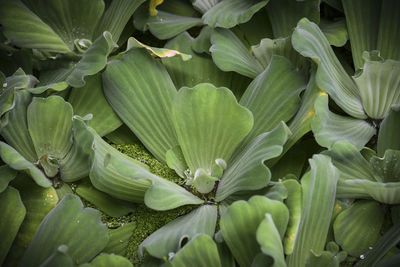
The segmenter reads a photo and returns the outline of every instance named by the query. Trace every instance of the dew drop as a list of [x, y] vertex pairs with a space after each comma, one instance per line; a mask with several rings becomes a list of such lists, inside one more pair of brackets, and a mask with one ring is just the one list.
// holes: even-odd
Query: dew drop
[[8, 84], [7, 83], [3, 83], [3, 87], [7, 87]]
[[360, 259], [365, 259], [365, 256], [364, 255], [360, 255]]

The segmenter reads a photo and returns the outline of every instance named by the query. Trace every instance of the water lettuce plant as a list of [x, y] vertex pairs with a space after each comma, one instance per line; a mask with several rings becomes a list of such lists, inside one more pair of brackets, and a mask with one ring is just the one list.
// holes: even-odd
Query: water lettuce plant
[[393, 0], [88, 0], [0, 0], [0, 265], [5, 266], [269, 266], [279, 267], [350, 266], [395, 266], [399, 265], [400, 171], [400, 36], [399, 1]]

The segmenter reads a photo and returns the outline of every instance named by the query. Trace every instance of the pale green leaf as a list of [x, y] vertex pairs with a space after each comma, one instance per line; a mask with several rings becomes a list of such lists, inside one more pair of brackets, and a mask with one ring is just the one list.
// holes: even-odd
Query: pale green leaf
[[130, 222], [130, 223], [122, 225], [116, 229], [109, 230], [108, 235], [109, 233], [109, 241], [107, 245], [102, 252], [107, 253], [113, 253], [118, 255], [125, 256], [128, 245], [133, 233], [136, 228], [136, 223], [134, 222]]
[[17, 175], [17, 171], [11, 168], [6, 165], [2, 165], [4, 166], [0, 166], [0, 193], [4, 191], [7, 187], [10, 181], [12, 181]]
[[335, 240], [342, 248], [346, 252], [355, 257], [358, 257], [369, 250], [369, 248], [373, 246], [380, 237], [380, 232], [384, 218], [384, 211], [378, 203], [374, 201], [358, 201], [349, 208], [341, 212], [336, 218], [333, 225]]
[[60, 245], [41, 265], [40, 263], [40, 267], [50, 267], [54, 266], [65, 267], [73, 267], [74, 265], [73, 260], [68, 254], [68, 247], [65, 245]]
[[254, 196], [247, 202], [242, 200], [234, 202], [221, 216], [220, 224], [222, 235], [236, 260], [240, 266], [250, 266], [255, 256], [260, 252], [260, 245], [258, 244], [256, 235], [258, 227], [265, 217], [266, 212], [267, 213], [271, 214], [274, 223], [277, 227], [277, 233], [280, 238], [282, 238], [286, 228], [289, 218], [289, 213], [285, 205], [281, 201], [272, 200], [262, 196]]
[[251, 78], [255, 77], [263, 71], [263, 67], [255, 58], [236, 35], [228, 29], [217, 29], [219, 28], [213, 30], [211, 34], [211, 41], [212, 45], [210, 49], [214, 63], [223, 71], [234, 71]]
[[87, 263], [79, 266], [83, 267], [109, 267], [113, 266], [124, 267], [133, 267], [132, 263], [126, 258], [118, 255], [101, 253], [101, 254], [94, 258], [90, 263]]
[[96, 208], [102, 211], [106, 214], [113, 217], [120, 217], [129, 213], [133, 211], [134, 209], [132, 204], [113, 198], [106, 194], [98, 190], [93, 187], [89, 180], [85, 179], [85, 180], [77, 185], [75, 191], [79, 196], [88, 201], [96, 206]]
[[101, 76], [100, 73], [87, 78], [85, 86], [81, 88], [73, 88], [69, 96], [68, 101], [73, 107], [75, 115], [84, 116], [90, 113], [94, 116], [89, 122], [89, 126], [93, 128], [101, 137], [117, 129], [122, 123], [105, 98], [103, 91]]
[[192, 4], [193, 4], [193, 6], [201, 12], [204, 13], [206, 12], [221, 1], [222, 0], [194, 0]]
[[104, 13], [100, 21], [97, 26], [93, 37], [97, 37], [105, 31], [110, 32], [115, 42], [119, 40], [125, 26], [129, 21], [132, 15], [135, 11], [145, 0], [115, 0], [117, 1], [112, 1], [110, 5]]
[[211, 8], [202, 16], [204, 23], [212, 27], [231, 28], [239, 24], [244, 23], [250, 20], [253, 15], [267, 4], [270, 0], [223, 0]]
[[388, 149], [382, 158], [375, 156], [371, 157], [370, 162], [374, 172], [376, 176], [380, 177], [379, 181], [388, 182], [396, 182], [400, 181], [400, 150], [394, 150]]
[[264, 164], [265, 161], [277, 156], [282, 152], [282, 148], [287, 139], [290, 134], [289, 128], [282, 122], [274, 130], [262, 134], [256, 137], [242, 149], [239, 154], [238, 154], [228, 162], [228, 168], [224, 173], [218, 185], [215, 197], [216, 201], [220, 201], [232, 194], [239, 191], [254, 190], [260, 189], [266, 187], [270, 181], [271, 175], [270, 171]]
[[161, 64], [157, 62], [143, 49], [134, 49], [124, 54], [121, 60], [109, 62], [106, 70], [103, 74], [103, 83], [105, 96], [115, 111], [121, 119], [135, 134], [143, 143], [150, 152], [159, 160], [165, 161], [165, 155], [168, 150], [178, 144], [175, 135], [170, 117], [170, 112], [173, 99], [176, 94], [176, 90], [167, 72]]
[[82, 56], [82, 57], [71, 69], [68, 74], [66, 78], [66, 82], [73, 87], [81, 87], [85, 85], [85, 77], [90, 75], [94, 75], [100, 71], [106, 66], [107, 62], [107, 57], [117, 45], [113, 40], [111, 34], [106, 31], [96, 39], [93, 43]]
[[376, 129], [366, 121], [343, 116], [333, 113], [329, 110], [328, 101], [328, 95], [321, 93], [315, 103], [315, 116], [312, 122], [311, 127], [316, 140], [321, 147], [331, 148], [334, 143], [338, 141], [345, 140], [351, 143], [360, 149], [366, 145], [372, 136], [376, 134]]
[[334, 21], [330, 21], [322, 19], [320, 23], [320, 27], [322, 31], [325, 35], [330, 44], [337, 47], [341, 47], [345, 45], [348, 39], [348, 36], [345, 19], [341, 19]]
[[379, 156], [383, 156], [387, 149], [400, 150], [400, 138], [397, 137], [400, 135], [400, 105], [396, 106], [393, 106], [390, 111], [386, 118], [382, 121], [380, 125], [380, 129], [378, 135], [377, 150]]
[[12, 147], [3, 142], [0, 142], [0, 156], [3, 162], [4, 162], [10, 167], [16, 170], [21, 171], [26, 171], [33, 179], [39, 186], [45, 187], [49, 187], [52, 185], [51, 181], [47, 178], [43, 172], [32, 163], [28, 161]]
[[84, 208], [82, 203], [78, 197], [68, 193], [61, 201], [51, 212], [47, 214], [37, 230], [33, 239], [21, 260], [19, 264], [22, 266], [37, 266], [44, 262], [60, 245], [66, 245], [68, 248], [68, 253], [74, 261], [75, 264], [81, 264], [91, 259], [105, 247], [108, 241], [108, 231], [106, 225], [101, 222], [101, 215], [99, 211], [89, 208]]
[[374, 119], [382, 119], [387, 116], [392, 106], [400, 103], [400, 61], [388, 60], [383, 60], [380, 56], [373, 53], [364, 53], [363, 59], [364, 57], [365, 62], [360, 73], [353, 77], [359, 88], [363, 106], [365, 111], [368, 116]]
[[366, 118], [362, 106], [358, 88], [353, 80], [346, 72], [335, 55], [326, 38], [322, 32], [316, 24], [305, 18], [300, 20], [292, 36], [292, 43], [294, 48], [302, 55], [310, 58], [318, 64], [318, 68], [316, 76], [316, 82], [320, 89], [326, 91], [341, 108], [349, 114], [357, 118]]
[[322, 155], [315, 155], [309, 161], [312, 169], [302, 177], [301, 182], [303, 192], [302, 201], [302, 214], [298, 233], [296, 237], [293, 252], [288, 258], [288, 266], [304, 266], [307, 260], [311, 255], [311, 250], [316, 254], [321, 253], [324, 249], [334, 205], [336, 193], [336, 187], [339, 176], [339, 173], [332, 163], [329, 157]]
[[199, 18], [189, 17], [177, 15], [163, 11], [159, 11], [156, 16], [152, 17], [148, 20], [147, 24], [151, 33], [159, 39], [163, 40], [165, 39], [169, 39], [195, 26], [199, 26], [203, 24], [202, 20]]
[[271, 267], [287, 267], [285, 260], [281, 238], [280, 234], [272, 218], [271, 214], [267, 213], [257, 229], [256, 236], [257, 242], [260, 244], [262, 252], [272, 258], [273, 258], [273, 263]]
[[199, 234], [187, 243], [182, 249], [178, 251], [174, 257], [171, 262], [171, 267], [184, 267], [188, 266], [197, 267], [210, 267], [208, 266], [222, 267], [218, 252], [217, 246], [213, 240], [209, 235], [205, 234]]
[[145, 249], [151, 256], [161, 259], [168, 256], [171, 253], [177, 253], [183, 245], [183, 242], [190, 241], [198, 234], [205, 234], [209, 236], [214, 235], [217, 218], [217, 210], [216, 206], [204, 205], [186, 215], [177, 218], [156, 231], [144, 240], [139, 247], [138, 252], [142, 258]]
[[[191, 88], [184, 87], [180, 90], [175, 99], [172, 111], [173, 120], [176, 132], [181, 149], [187, 164], [192, 174], [192, 178], [195, 183], [203, 181], [203, 175], [217, 178], [221, 178], [222, 172], [214, 170], [220, 168], [225, 169], [226, 164], [236, 147], [250, 131], [253, 125], [253, 117], [250, 111], [237, 103], [236, 99], [230, 90], [226, 88], [217, 88], [211, 84], [203, 83]], [[214, 182], [212, 181], [205, 186], [201, 185], [196, 187], [200, 192], [207, 193], [213, 189]]]
[[239, 103], [251, 111], [254, 118], [254, 126], [241, 145], [242, 147], [255, 137], [261, 134], [272, 130], [282, 121], [286, 122], [294, 116], [300, 104], [300, 100], [299, 95], [305, 87], [305, 80], [303, 76], [295, 70], [288, 60], [279, 56], [274, 56], [265, 70], [252, 81], [241, 98]]

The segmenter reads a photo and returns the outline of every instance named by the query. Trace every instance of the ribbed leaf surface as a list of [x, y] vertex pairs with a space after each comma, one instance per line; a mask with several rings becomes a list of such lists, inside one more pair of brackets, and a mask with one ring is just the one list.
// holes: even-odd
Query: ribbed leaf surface
[[14, 187], [19, 191], [23, 203], [26, 209], [26, 215], [24, 220], [13, 243], [12, 247], [6, 259], [6, 266], [16, 266], [33, 238], [36, 231], [44, 217], [56, 206], [59, 200], [56, 191], [53, 187], [45, 188], [36, 186], [34, 182], [25, 175], [19, 175], [13, 183]]
[[177, 15], [162, 11], [158, 11], [158, 14], [155, 16], [150, 18], [147, 24], [151, 33], [158, 38], [162, 40], [171, 38], [195, 26], [199, 26], [203, 24], [202, 20], [199, 18], [189, 17]]
[[167, 72], [160, 63], [156, 62], [144, 49], [134, 49], [125, 53], [121, 60], [109, 62], [106, 70], [103, 74], [103, 83], [105, 96], [115, 111], [121, 119], [136, 135], [143, 143], [150, 152], [159, 160], [164, 161], [166, 152], [177, 144], [177, 142], [170, 117], [170, 113], [172, 101], [176, 94], [176, 90]]
[[388, 115], [381, 123], [379, 133], [378, 135], [377, 150], [379, 156], [383, 156], [387, 149], [400, 150], [400, 138], [397, 137], [400, 135], [400, 105], [391, 108], [391, 110]]
[[31, 94], [23, 90], [16, 90], [14, 96], [14, 108], [5, 115], [7, 123], [5, 127], [1, 128], [1, 134], [4, 138], [8, 144], [15, 148], [25, 159], [32, 162], [37, 161], [37, 157], [35, 149], [30, 135], [28, 130], [27, 117], [27, 107], [31, 102], [32, 98]]
[[236, 99], [230, 90], [226, 88], [217, 88], [211, 84], [203, 83], [191, 88], [182, 88], [175, 99], [172, 112], [174, 124], [180, 146], [187, 164], [192, 173], [196, 178], [198, 170], [202, 170], [207, 174], [220, 179], [221, 174], [215, 175], [213, 172], [216, 164], [216, 160], [228, 161], [236, 147], [250, 131], [253, 125], [253, 117], [250, 111], [237, 103]]
[[305, 81], [303, 76], [295, 70], [288, 60], [279, 56], [274, 56], [266, 69], [254, 79], [240, 99], [239, 103], [247, 108], [252, 112], [254, 119], [254, 125], [251, 131], [246, 137], [241, 146], [245, 145], [258, 135], [272, 130], [282, 121], [286, 122], [295, 114], [300, 104], [300, 100], [299, 95], [305, 87]]
[[125, 224], [116, 229], [109, 230], [109, 241], [107, 245], [102, 252], [107, 253], [111, 253], [123, 256], [125, 256], [129, 241], [136, 227], [136, 226], [135, 222], [130, 222], [132, 223]]
[[346, 72], [335, 55], [326, 38], [317, 25], [305, 18], [305, 19], [300, 20], [292, 36], [292, 43], [294, 48], [302, 55], [310, 58], [318, 64], [317, 76], [316, 77], [317, 83], [321, 90], [326, 91], [341, 108], [349, 114], [357, 118], [363, 118], [367, 117], [364, 113], [358, 89], [355, 83], [352, 79]]
[[256, 137], [247, 145], [232, 159], [228, 163], [228, 168], [224, 173], [219, 183], [216, 193], [216, 201], [220, 201], [224, 199], [235, 192], [260, 189], [267, 186], [271, 177], [271, 172], [264, 164], [265, 161], [271, 158], [278, 156], [282, 151], [283, 144], [285, 143], [290, 133], [286, 125], [282, 121], [273, 131], [264, 133]]
[[309, 160], [311, 167], [311, 171], [305, 174], [301, 180], [303, 192], [302, 207], [302, 215], [298, 233], [296, 237], [293, 253], [288, 257], [288, 266], [304, 266], [306, 262], [311, 255], [311, 251], [316, 254], [320, 254], [324, 249], [334, 205], [336, 193], [336, 185], [339, 177], [339, 173], [332, 163], [329, 157], [322, 155], [315, 155]]
[[85, 86], [81, 88], [73, 88], [67, 101], [72, 105], [75, 115], [84, 116], [90, 113], [94, 116], [89, 122], [89, 126], [93, 128], [101, 137], [117, 129], [122, 123], [105, 98], [103, 91], [102, 84], [101, 75], [97, 74], [87, 78]]
[[270, 0], [223, 0], [217, 4], [210, 9], [203, 15], [203, 19], [204, 23], [212, 27], [231, 28], [239, 24], [244, 23], [250, 20], [253, 15], [267, 4]]
[[254, 196], [247, 202], [242, 200], [234, 202], [221, 216], [220, 225], [223, 238], [230, 249], [233, 255], [240, 266], [250, 266], [255, 256], [260, 252], [261, 252], [259, 243], [257, 241], [257, 229], [267, 213], [271, 214], [274, 223], [277, 227], [277, 231], [280, 238], [282, 238], [288, 222], [289, 217], [289, 213], [286, 207], [282, 202], [270, 199], [263, 196]]
[[172, 267], [184, 267], [188, 266], [199, 267], [210, 267], [208, 266], [222, 267], [216, 244], [210, 236], [205, 234], [199, 234], [187, 243], [175, 256], [171, 262]]
[[287, 267], [284, 255], [282, 242], [280, 234], [272, 218], [271, 214], [267, 213], [262, 221], [259, 226], [256, 233], [256, 238], [261, 247], [261, 251], [265, 254], [269, 256], [273, 259], [273, 263], [270, 267]]
[[224, 86], [231, 89], [232, 77], [233, 72], [224, 72], [219, 69], [208, 55], [200, 55], [194, 52], [191, 48], [194, 42], [194, 40], [186, 31], [168, 42], [165, 47], [170, 49], [174, 49], [192, 56], [191, 60], [183, 61], [179, 58], [163, 58], [162, 61], [171, 77], [177, 89], [185, 86], [192, 87], [200, 83], [208, 82], [216, 86]]
[[380, 232], [384, 218], [384, 212], [378, 203], [374, 201], [360, 201], [355, 203], [349, 208], [340, 213], [335, 220], [333, 225], [335, 240], [342, 249], [354, 257], [358, 257], [369, 250], [369, 248], [373, 246], [380, 237]]
[[297, 23], [300, 19], [305, 17], [314, 22], [319, 24], [319, 7], [320, 1], [316, 0], [301, 1], [291, 0], [271, 0], [269, 4], [266, 7], [272, 26], [275, 38], [279, 38], [286, 37], [292, 34], [293, 29]]
[[20, 266], [37, 266], [44, 262], [60, 245], [66, 245], [68, 248], [68, 253], [73, 259], [75, 264], [81, 264], [91, 259], [105, 247], [108, 241], [108, 230], [105, 224], [101, 223], [101, 215], [99, 211], [89, 208], [83, 208], [83, 205], [78, 196], [67, 194], [56, 207], [51, 212], [47, 214], [37, 230], [33, 239], [20, 262]]
[[223, 71], [234, 71], [248, 77], [253, 78], [263, 71], [263, 67], [253, 56], [250, 52], [241, 41], [233, 32], [228, 29], [217, 29], [219, 28], [213, 30], [211, 34], [211, 41], [212, 45], [210, 49], [214, 63]]
[[345, 140], [351, 143], [360, 149], [366, 145], [371, 138], [376, 132], [375, 128], [366, 121], [338, 115], [330, 112], [328, 104], [328, 95], [324, 94], [321, 94], [316, 101], [315, 108], [316, 113], [311, 125], [315, 138], [319, 145], [330, 149], [334, 143], [338, 141]]
[[364, 109], [368, 116], [374, 119], [383, 119], [389, 113], [391, 106], [400, 103], [400, 61], [388, 60], [383, 61], [383, 59], [376, 55], [370, 54], [364, 54], [365, 63], [362, 70], [362, 73], [354, 77], [354, 79], [360, 90], [360, 93]]
[[182, 246], [184, 241], [190, 241], [198, 234], [205, 234], [209, 236], [214, 235], [217, 218], [217, 210], [216, 206], [204, 205], [186, 215], [177, 218], [156, 231], [144, 240], [139, 247], [138, 251], [141, 258], [145, 249], [151, 256], [161, 259], [167, 256], [171, 252], [176, 254]]
[[49, 26], [33, 12], [26, 7], [22, 2], [18, 0], [14, 1], [2, 0], [0, 4], [2, 8], [0, 8], [0, 22], [4, 28], [4, 33], [7, 38], [11, 40], [13, 44], [23, 47], [40, 49], [44, 51], [57, 52], [63, 53], [70, 52], [70, 47], [55, 33], [53, 29]]

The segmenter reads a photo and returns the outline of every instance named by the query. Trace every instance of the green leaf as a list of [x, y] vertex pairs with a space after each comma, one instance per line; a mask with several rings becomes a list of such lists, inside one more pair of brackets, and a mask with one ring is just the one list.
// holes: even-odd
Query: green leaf
[[248, 202], [242, 200], [234, 202], [222, 215], [220, 221], [220, 225], [223, 238], [230, 249], [233, 255], [240, 266], [250, 266], [254, 258], [261, 250], [256, 238], [256, 234], [258, 227], [265, 217], [266, 212], [270, 214], [277, 228], [278, 235], [281, 239], [286, 229], [289, 218], [289, 213], [285, 205], [281, 201], [272, 200], [262, 196], [254, 196], [247, 201]]
[[60, 245], [51, 255], [51, 256], [46, 259], [40, 266], [43, 267], [59, 266], [60, 267], [73, 267], [74, 265], [73, 260], [68, 254], [68, 247], [64, 245]]
[[346, 72], [335, 55], [326, 38], [316, 24], [305, 18], [300, 20], [292, 36], [292, 43], [294, 48], [302, 55], [310, 58], [318, 64], [318, 68], [316, 76], [317, 85], [323, 90], [327, 92], [342, 109], [354, 117], [362, 119], [367, 117], [364, 113], [358, 89], [355, 83], [352, 79]]
[[380, 125], [380, 129], [378, 135], [377, 150], [379, 156], [383, 156], [387, 149], [400, 150], [400, 139], [396, 137], [400, 135], [400, 105], [396, 106], [393, 106], [390, 111], [386, 118], [382, 121]]
[[136, 223], [134, 222], [130, 222], [132, 223], [125, 224], [116, 229], [109, 230], [109, 241], [107, 245], [102, 252], [107, 253], [113, 253], [118, 255], [125, 256], [126, 255], [126, 251], [130, 240], [133, 233], [136, 228]]
[[360, 149], [366, 145], [372, 136], [376, 134], [375, 128], [366, 121], [338, 115], [329, 111], [328, 100], [328, 95], [321, 93], [315, 103], [315, 109], [316, 113], [311, 125], [312, 130], [316, 140], [321, 147], [331, 148], [334, 143], [338, 141], [345, 140], [351, 143]]
[[148, 166], [126, 155], [121, 153], [106, 142], [81, 120], [75, 120], [74, 124], [79, 135], [77, 140], [82, 149], [91, 155], [90, 179], [94, 187], [118, 199], [135, 202], [145, 202], [150, 208], [158, 210], [166, 210], [171, 209], [188, 204], [201, 204], [203, 201], [176, 184], [151, 173]]
[[195, 8], [203, 13], [207, 13], [205, 12], [207, 11], [220, 2], [222, 0], [194, 0], [193, 3], [192, 3]]
[[0, 244], [0, 264], [2, 264], [17, 234], [21, 224], [23, 222], [26, 212], [26, 210], [22, 202], [19, 194], [17, 190], [12, 187], [8, 187], [6, 190], [0, 193], [0, 233], [2, 238], [2, 242]]
[[106, 135], [105, 138], [110, 141], [110, 142], [118, 145], [121, 144], [134, 144], [139, 142], [138, 138], [134, 135], [130, 129], [124, 124], [114, 131]]
[[342, 248], [344, 250], [354, 257], [358, 257], [363, 253], [367, 252], [376, 242], [380, 236], [380, 232], [384, 218], [384, 212], [378, 203], [374, 201], [358, 201], [349, 208], [341, 212], [336, 218], [333, 225], [335, 240]]
[[165, 58], [169, 58], [177, 56], [180, 56], [181, 61], [187, 61], [191, 59], [193, 57], [189, 54], [185, 54], [180, 52], [179, 51], [166, 48], [161, 48], [153, 47], [143, 44], [133, 37], [129, 37], [127, 45], [127, 48], [125, 52], [136, 48], [144, 48], [154, 57]]
[[234, 71], [250, 78], [254, 78], [264, 70], [263, 66], [256, 60], [250, 52], [241, 41], [233, 32], [228, 29], [223, 29], [217, 28], [212, 31], [211, 36], [211, 41], [212, 45], [210, 49], [214, 63], [223, 71]]
[[[71, 136], [72, 130], [72, 119], [73, 113], [72, 106], [62, 98], [58, 96], [51, 96], [47, 98], [40, 98], [34, 97], [27, 110], [27, 119], [28, 127], [36, 152], [37, 156], [47, 176], [52, 177], [56, 175], [58, 171], [58, 166], [53, 170], [53, 164], [57, 165], [58, 160], [62, 159], [68, 152], [71, 148], [72, 142]], [[50, 170], [47, 166], [51, 165]]]
[[338, 187], [338, 197], [343, 197], [350, 196], [353, 198], [358, 195], [361, 198], [372, 198], [382, 203], [389, 204], [400, 204], [400, 182], [391, 183], [387, 183], [375, 182], [367, 180], [358, 180], [347, 180], [341, 183], [341, 188]]
[[214, 188], [214, 183], [213, 179], [205, 184], [196, 184], [204, 181], [205, 176], [219, 179], [222, 174], [222, 170], [214, 170], [220, 168], [225, 169], [226, 164], [236, 147], [250, 131], [253, 125], [253, 117], [250, 111], [238, 104], [235, 97], [229, 89], [223, 87], [217, 88], [211, 84], [202, 83], [192, 88], [185, 87], [180, 90], [175, 99], [172, 111], [173, 120], [178, 140], [187, 164], [192, 174], [191, 175], [196, 187], [199, 192], [206, 193], [210, 192]]
[[93, 259], [90, 263], [87, 263], [79, 266], [84, 267], [108, 267], [112, 266], [125, 267], [133, 267], [132, 263], [126, 258], [123, 257], [118, 255], [101, 253], [101, 254]]
[[171, 262], [171, 266], [176, 267], [184, 267], [188, 266], [199, 267], [207, 267], [209, 266], [222, 267], [219, 255], [217, 246], [213, 240], [209, 235], [205, 234], [199, 234], [191, 239], [184, 247], [175, 254]]
[[329, 228], [335, 200], [336, 190], [336, 185], [339, 177], [339, 173], [332, 163], [329, 157], [322, 155], [315, 155], [309, 160], [311, 168], [310, 172], [306, 173], [301, 180], [303, 192], [302, 203], [302, 214], [298, 233], [296, 237], [293, 252], [288, 258], [288, 266], [304, 266], [312, 251], [316, 254], [320, 254], [324, 248]]
[[241, 145], [242, 147], [255, 137], [261, 134], [272, 130], [282, 121], [286, 122], [293, 117], [299, 107], [300, 101], [299, 95], [305, 86], [304, 77], [296, 71], [287, 59], [279, 56], [274, 56], [266, 69], [252, 81], [241, 98], [239, 103], [251, 111], [254, 118], [254, 126]]
[[143, 257], [143, 253], [145, 249], [151, 256], [161, 259], [168, 256], [171, 253], [177, 253], [182, 246], [184, 242], [193, 240], [194, 237], [199, 234], [205, 234], [209, 236], [214, 235], [217, 218], [217, 210], [216, 206], [204, 205], [186, 215], [177, 218], [156, 231], [144, 240], [139, 247], [138, 252], [140, 257]]
[[400, 241], [400, 221], [392, 226], [374, 245], [372, 250], [368, 251], [365, 255], [362, 255], [362, 259], [354, 266], [359, 267], [364, 267], [375, 266], [375, 264], [379, 262], [379, 260], [383, 258], [391, 248], [397, 245]]
[[353, 77], [360, 90], [360, 93], [364, 109], [368, 116], [374, 119], [383, 119], [389, 113], [391, 106], [400, 103], [400, 61], [389, 60], [383, 60], [380, 56], [375, 53], [369, 53], [365, 52], [363, 57], [365, 62], [361, 73]]
[[331, 45], [338, 47], [341, 47], [345, 45], [348, 39], [348, 36], [345, 19], [340, 19], [335, 21], [321, 20], [320, 25], [320, 27], [322, 31]]
[[115, 42], [119, 40], [125, 26], [135, 11], [145, 0], [118, 0], [116, 1], [112, 1], [107, 9], [104, 13], [99, 23], [96, 28], [95, 33], [93, 36], [96, 37], [100, 35], [105, 31], [110, 32]]
[[315, 23], [319, 23], [320, 10], [319, 9], [320, 1], [318, 0], [301, 1], [291, 0], [271, 0], [266, 7], [267, 12], [272, 25], [273, 31], [275, 38], [279, 38], [286, 37], [292, 34], [293, 29], [301, 18], [307, 18]]
[[8, 112], [5, 116], [6, 125], [0, 129], [2, 135], [7, 143], [16, 149], [23, 157], [29, 161], [33, 162], [37, 160], [37, 155], [30, 135], [28, 130], [27, 119], [27, 108], [32, 99], [32, 95], [24, 90], [16, 90], [14, 96], [14, 105], [13, 109]]
[[253, 15], [267, 4], [270, 0], [223, 0], [211, 8], [202, 16], [204, 23], [214, 28], [218, 27], [225, 28], [231, 28], [239, 24], [244, 23], [250, 20]]
[[301, 219], [302, 209], [302, 202], [301, 204], [302, 196], [302, 188], [300, 184], [296, 180], [292, 179], [289, 179], [282, 182], [282, 183], [286, 188], [288, 192], [288, 196], [285, 202], [289, 211], [290, 216], [287, 229], [284, 240], [283, 239], [284, 244], [285, 254], [288, 255], [292, 254], [294, 247], [295, 243], [295, 239], [298, 233]]
[[211, 46], [211, 32], [214, 29], [208, 26], [203, 26], [205, 27], [202, 27], [200, 32], [198, 36], [193, 40], [191, 47], [195, 53], [205, 53], [209, 54], [209, 49]]
[[60, 245], [67, 245], [69, 253], [75, 264], [80, 264], [89, 260], [104, 249], [108, 241], [108, 233], [106, 225], [101, 222], [101, 215], [99, 211], [89, 208], [83, 208], [83, 205], [78, 196], [67, 194], [61, 201], [44, 219], [36, 232], [34, 237], [19, 264], [23, 266], [37, 266], [44, 262]]
[[70, 47], [66, 44], [63, 41], [54, 31], [33, 12], [30, 10], [19, 0], [13, 1], [2, 0], [0, 3], [2, 7], [0, 10], [0, 22], [4, 28], [4, 35], [14, 44], [21, 47], [33, 48], [40, 49], [44, 51], [66, 53], [71, 51]]
[[273, 130], [262, 134], [256, 137], [248, 144], [234, 157], [228, 162], [228, 168], [224, 173], [218, 185], [215, 197], [216, 201], [221, 201], [230, 195], [236, 192], [250, 190], [255, 190], [263, 188], [267, 186], [270, 180], [271, 176], [270, 170], [264, 165], [264, 162], [269, 159], [278, 156], [282, 151], [282, 147], [290, 134], [289, 128], [282, 122]]
[[273, 39], [265, 38], [260, 41], [257, 45], [253, 45], [251, 48], [256, 58], [263, 66], [263, 67], [267, 67], [270, 63], [273, 57], [273, 55], [277, 55], [285, 57], [291, 61], [294, 66], [296, 66], [297, 70], [303, 70], [307, 69], [308, 63], [297, 51], [293, 49], [290, 36], [285, 38]]
[[17, 175], [17, 171], [11, 168], [6, 165], [2, 165], [4, 166], [0, 166], [0, 193], [4, 191], [7, 187], [10, 181], [12, 181]]
[[3, 142], [0, 142], [0, 156], [3, 161], [10, 167], [18, 171], [26, 171], [33, 179], [39, 186], [46, 187], [51, 187], [52, 183], [44, 174], [41, 170], [36, 167], [35, 165], [28, 161], [12, 147]]
[[81, 197], [95, 205], [98, 209], [102, 211], [106, 214], [112, 217], [120, 217], [129, 213], [133, 211], [133, 206], [129, 203], [124, 202], [111, 197], [103, 192], [99, 191], [93, 187], [89, 180], [85, 179], [85, 180], [77, 185], [75, 192]]
[[323, 153], [331, 158], [334, 165], [339, 169], [340, 173], [340, 180], [364, 179], [372, 181], [375, 181], [376, 177], [374, 174], [370, 164], [362, 155], [357, 147], [350, 143], [346, 141], [337, 141], [332, 147], [329, 151], [324, 151]]
[[85, 77], [90, 75], [94, 75], [100, 71], [106, 66], [107, 62], [107, 57], [117, 45], [113, 40], [111, 34], [106, 31], [96, 39], [93, 43], [83, 55], [81, 59], [75, 64], [69, 72], [66, 81], [70, 86], [75, 87], [81, 87], [85, 85]]
[[178, 58], [163, 58], [162, 61], [171, 77], [177, 89], [185, 86], [192, 87], [200, 83], [206, 82], [211, 83], [216, 86], [225, 86], [231, 89], [232, 78], [233, 72], [223, 72], [217, 67], [209, 56], [196, 54], [192, 49], [192, 47], [195, 41], [186, 31], [167, 42], [165, 46], [167, 48], [177, 50], [192, 56], [191, 61], [183, 61]]
[[81, 88], [72, 88], [68, 101], [72, 106], [74, 110], [74, 114], [78, 115], [82, 117], [90, 113], [94, 116], [89, 122], [89, 126], [93, 128], [101, 137], [117, 129], [122, 123], [109, 104], [106, 99], [103, 92], [102, 82], [100, 73], [87, 78], [85, 86]]
[[267, 213], [262, 221], [259, 226], [256, 233], [257, 242], [260, 244], [262, 252], [272, 258], [274, 263], [270, 266], [275, 267], [286, 267], [285, 257], [284, 256], [282, 243], [280, 234], [272, 218], [271, 214]]
[[159, 39], [163, 40], [172, 38], [173, 37], [195, 26], [199, 26], [203, 24], [202, 20], [199, 18], [190, 17], [177, 15], [163, 11], [159, 11], [156, 16], [152, 17], [148, 20], [147, 24], [151, 33]]
[[376, 176], [380, 177], [379, 181], [388, 182], [396, 182], [400, 181], [400, 150], [392, 150], [390, 149], [385, 151], [384, 157], [380, 158], [375, 156], [373, 156], [370, 160], [371, 165]]
[[121, 119], [135, 134], [152, 154], [158, 159], [165, 162], [165, 155], [168, 150], [178, 144], [175, 135], [170, 117], [170, 112], [173, 99], [176, 94], [176, 90], [167, 72], [160, 63], [156, 62], [144, 49], [134, 49], [124, 54], [121, 60], [109, 62], [106, 70], [103, 74], [103, 83], [105, 96], [115, 111]]
[[363, 53], [365, 51], [379, 50], [381, 53], [383, 58], [388, 59], [400, 60], [400, 53], [398, 52], [397, 45], [400, 39], [400, 35], [397, 30], [400, 24], [396, 18], [396, 12], [400, 7], [396, 1], [384, 1], [368, 0], [360, 2], [352, 0], [354, 1], [343, 1], [343, 4], [349, 36], [351, 42], [352, 54], [356, 70], [361, 68], [364, 64]]
[[23, 221], [16, 237], [10, 251], [7, 256], [6, 261], [6, 266], [16, 266], [33, 238], [36, 231], [44, 217], [56, 206], [59, 200], [56, 191], [53, 187], [45, 188], [36, 186], [34, 182], [25, 175], [20, 174], [13, 182], [13, 186], [19, 191], [22, 201], [26, 209], [26, 215], [24, 221]]

